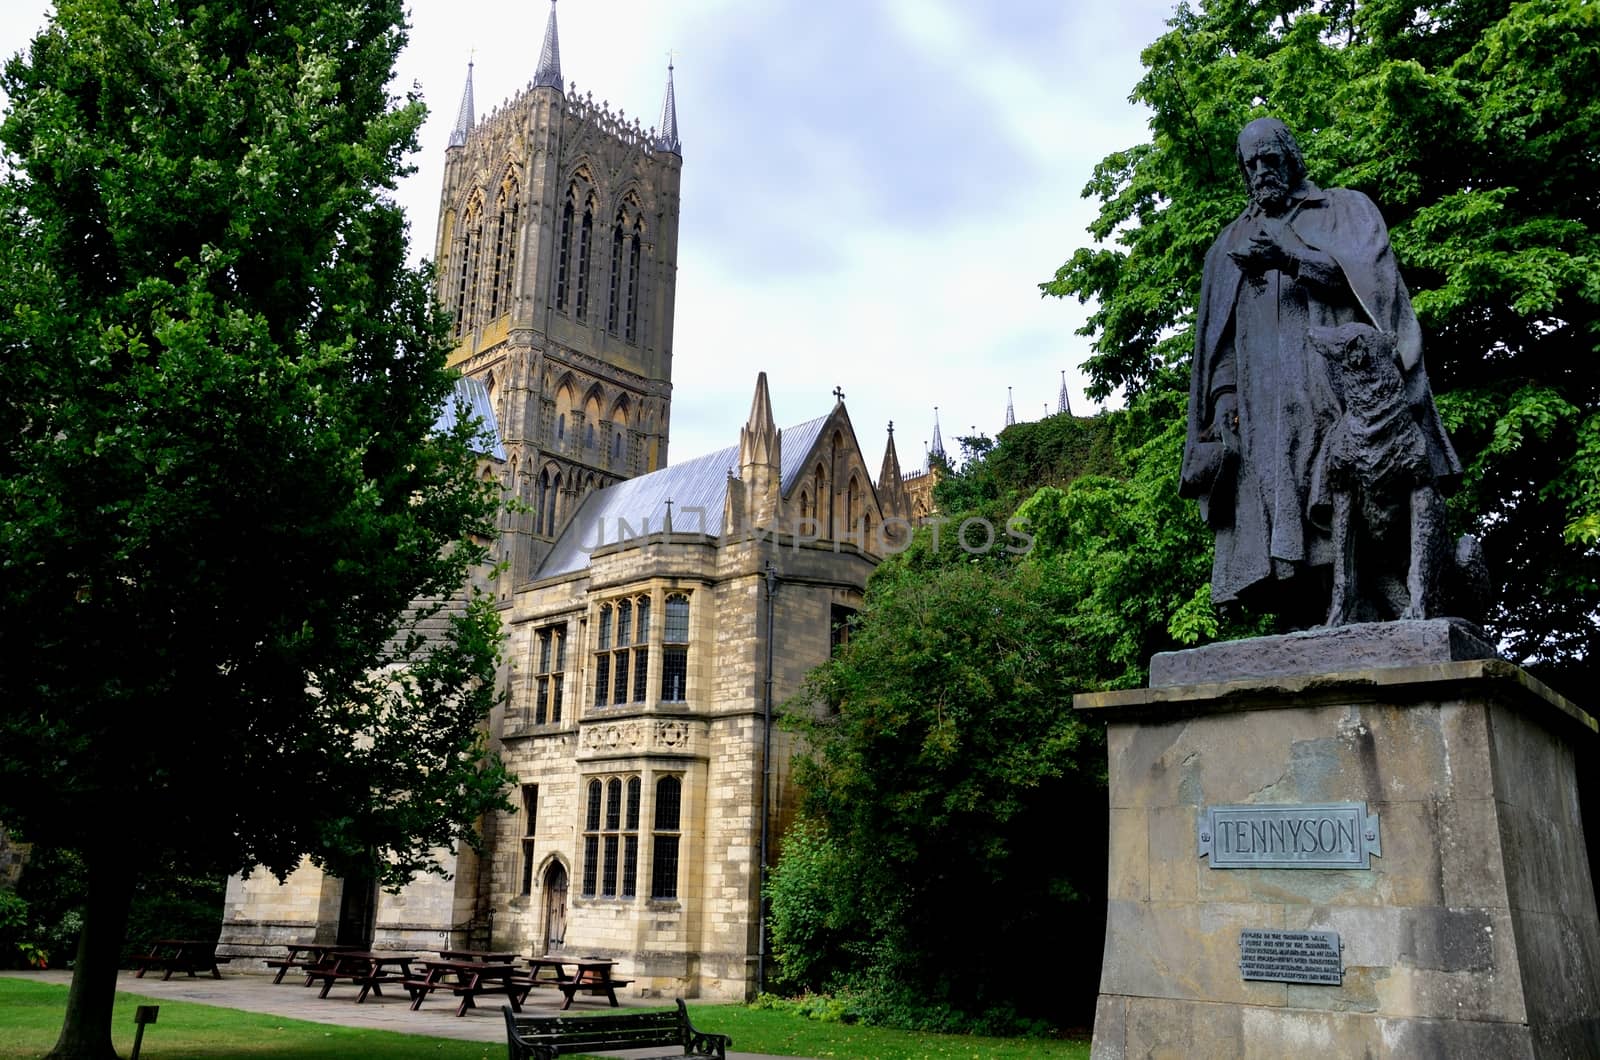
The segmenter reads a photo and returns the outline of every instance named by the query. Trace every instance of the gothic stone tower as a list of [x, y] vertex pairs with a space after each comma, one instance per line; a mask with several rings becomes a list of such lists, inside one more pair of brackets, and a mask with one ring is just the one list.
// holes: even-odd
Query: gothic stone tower
[[594, 489], [665, 466], [670, 418], [672, 346], [681, 166], [671, 69], [659, 128], [650, 130], [563, 84], [553, 0], [538, 68], [529, 86], [478, 123], [473, 118], [471, 69], [447, 155], [437, 234], [438, 297], [453, 317], [457, 345], [451, 364], [485, 384], [495, 408], [507, 455], [506, 488], [522, 501], [526, 512], [508, 517], [501, 547], [509, 566], [499, 594], [532, 576], [582, 497]]

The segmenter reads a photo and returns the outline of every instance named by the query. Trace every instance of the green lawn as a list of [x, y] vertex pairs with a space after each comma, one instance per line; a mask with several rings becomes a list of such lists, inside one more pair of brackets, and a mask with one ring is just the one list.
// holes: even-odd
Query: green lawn
[[[499, 1060], [506, 1055], [503, 1041], [479, 1043], [340, 1027], [205, 1005], [157, 999], [161, 1009], [158, 1023], [148, 1028], [140, 1060], [199, 1058], [210, 1060], [262, 1056], [302, 1060], [344, 1060], [377, 1056], [389, 1060]], [[863, 1057], [875, 1060], [976, 1060], [1087, 1059], [1088, 1042], [1058, 1042], [929, 1035], [813, 1021], [788, 1013], [729, 1005], [690, 1005], [691, 1020], [703, 1029], [732, 1035], [737, 1050], [780, 1055], [824, 1058]], [[35, 1060], [48, 1050], [58, 1034], [67, 988], [0, 976], [0, 1060]], [[133, 1044], [133, 1006], [153, 1000], [119, 991], [114, 1022], [114, 1044], [125, 1057]]]

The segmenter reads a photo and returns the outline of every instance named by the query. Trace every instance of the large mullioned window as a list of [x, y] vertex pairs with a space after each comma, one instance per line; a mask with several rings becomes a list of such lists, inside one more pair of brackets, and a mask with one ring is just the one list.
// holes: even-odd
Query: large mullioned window
[[595, 664], [594, 703], [596, 707], [644, 702], [647, 687], [650, 623], [650, 599], [647, 594], [603, 603], [599, 608]]
[[593, 778], [587, 783], [586, 794], [582, 894], [587, 897], [632, 898], [637, 894], [638, 840], [640, 809], [641, 779], [635, 775], [626, 777]]
[[675, 776], [666, 776], [657, 780], [654, 823], [651, 897], [658, 899], [675, 899], [678, 895], [678, 874], [681, 831], [682, 780]]
[[661, 700], [665, 702], [683, 702], [687, 697], [687, 660], [689, 636], [689, 598], [686, 594], [676, 593], [666, 597], [663, 630]]
[[562, 719], [565, 661], [565, 628], [563, 624], [539, 629], [536, 634], [536, 663], [534, 717], [534, 724], [559, 723]]

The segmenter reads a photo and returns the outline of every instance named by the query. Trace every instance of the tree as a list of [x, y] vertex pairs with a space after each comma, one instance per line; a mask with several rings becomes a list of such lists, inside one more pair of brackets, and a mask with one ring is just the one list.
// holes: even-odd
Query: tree
[[1426, 335], [1425, 352], [1439, 406], [1469, 473], [1451, 508], [1456, 523], [1481, 537], [1497, 585], [1490, 629], [1524, 662], [1565, 682], [1578, 682], [1600, 656], [1600, 333], [1600, 206], [1592, 193], [1594, 144], [1600, 141], [1600, 102], [1590, 90], [1600, 72], [1600, 7], [1577, 0], [1412, 3], [1408, 0], [1211, 0], [1177, 9], [1168, 32], [1144, 51], [1145, 72], [1132, 97], [1152, 108], [1151, 141], [1105, 157], [1084, 191], [1102, 204], [1091, 232], [1098, 245], [1078, 249], [1043, 291], [1097, 303], [1082, 333], [1095, 339], [1088, 367], [1095, 396], [1168, 387], [1186, 372], [1202, 258], [1212, 238], [1243, 206], [1245, 194], [1234, 158], [1234, 139], [1248, 119], [1272, 112], [1296, 131], [1318, 184], [1365, 190], [1382, 208]]
[[419, 98], [393, 99], [386, 88], [405, 30], [399, 0], [346, 6], [319, 0], [226, 4], [60, 0], [52, 23], [3, 72], [11, 108], [0, 127], [6, 165], [0, 200], [0, 530], [4, 621], [0, 646], [0, 818], [33, 843], [75, 851], [84, 863], [88, 900], [64, 1027], [52, 1057], [108, 1058], [116, 959], [136, 878], [153, 863], [218, 875], [262, 864], [282, 876], [307, 855], [337, 874], [375, 874], [392, 886], [435, 864], [433, 851], [473, 837], [473, 820], [503, 802], [504, 770], [486, 753], [481, 723], [491, 705], [499, 623], [491, 603], [464, 586], [484, 558], [498, 494], [477, 475], [472, 424], [435, 429], [454, 382], [445, 367], [446, 329], [425, 271], [406, 267], [406, 225], [389, 194], [424, 115]]
[[[873, 984], [862, 992], [875, 1010], [903, 1022], [947, 1030], [973, 1026], [971, 1018], [1013, 1007], [1034, 1018], [1087, 1015], [1062, 1012], [1062, 992], [1092, 1001], [1094, 969], [1082, 964], [1046, 980], [1018, 975], [1007, 954], [1072, 950], [1075, 940], [1096, 936], [1104, 910], [1104, 864], [1083, 852], [1104, 849], [1102, 734], [1069, 709], [1080, 668], [1072, 645], [1059, 636], [1054, 615], [1059, 596], [1040, 567], [949, 558], [921, 531], [911, 550], [885, 561], [871, 577], [862, 613], [846, 646], [812, 675], [801, 701], [838, 704], [818, 715], [797, 711], [812, 750], [797, 766], [807, 817], [826, 833], [803, 832], [781, 861], [772, 890], [780, 977], [807, 987]], [[833, 883], [824, 902], [809, 883], [822, 870]]]

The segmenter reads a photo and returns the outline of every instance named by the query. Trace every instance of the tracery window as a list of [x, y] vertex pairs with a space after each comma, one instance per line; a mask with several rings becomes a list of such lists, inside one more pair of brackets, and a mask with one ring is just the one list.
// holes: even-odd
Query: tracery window
[[682, 784], [678, 776], [663, 776], [657, 782], [654, 823], [651, 896], [657, 899], [673, 899], [677, 898]]
[[560, 723], [562, 715], [565, 663], [565, 641], [566, 625], [562, 623], [539, 630], [536, 634], [537, 661], [535, 683], [534, 723], [539, 725]]
[[665, 619], [663, 626], [661, 700], [667, 702], [683, 702], [686, 698], [687, 658], [689, 637], [689, 600], [686, 594], [676, 593], [668, 596], [665, 602]]

